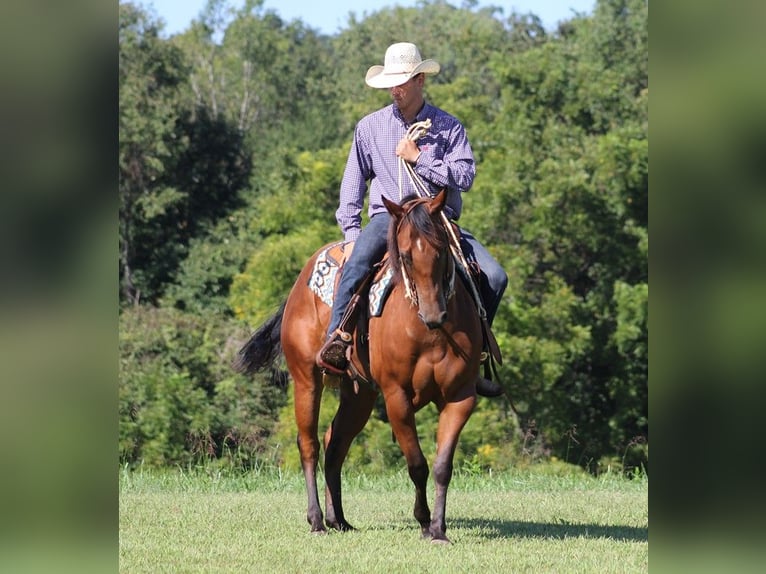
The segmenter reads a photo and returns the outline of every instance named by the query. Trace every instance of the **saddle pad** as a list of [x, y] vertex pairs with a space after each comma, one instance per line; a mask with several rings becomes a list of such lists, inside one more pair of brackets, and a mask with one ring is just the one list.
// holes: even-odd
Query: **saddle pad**
[[330, 307], [333, 306], [334, 291], [338, 272], [342, 263], [346, 259], [343, 255], [344, 241], [329, 245], [318, 254], [315, 262], [313, 270], [309, 278], [308, 286], [322, 301]]
[[390, 291], [391, 285], [391, 279], [393, 274], [393, 270], [390, 266], [386, 266], [384, 273], [376, 278], [371, 287], [369, 293], [369, 312], [371, 317], [378, 317], [381, 315], [385, 301]]
[[[318, 254], [308, 282], [309, 289], [316, 294], [319, 299], [329, 306], [333, 307], [334, 293], [339, 273], [345, 260], [343, 250], [345, 246], [344, 241], [330, 245]], [[386, 267], [385, 272], [377, 277], [370, 288], [369, 295], [369, 310], [370, 316], [380, 316], [386, 298], [390, 290], [390, 283], [393, 272], [390, 267]]]

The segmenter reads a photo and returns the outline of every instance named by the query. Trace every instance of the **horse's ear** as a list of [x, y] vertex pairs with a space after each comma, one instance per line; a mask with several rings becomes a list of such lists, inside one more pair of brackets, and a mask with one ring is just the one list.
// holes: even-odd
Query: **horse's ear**
[[397, 218], [401, 218], [403, 211], [402, 207], [398, 204], [390, 200], [383, 196], [382, 199], [385, 206], [389, 213], [393, 216]]
[[435, 196], [430, 203], [428, 208], [430, 214], [437, 213], [443, 209], [446, 202], [447, 194], [447, 190], [448, 189], [444, 188]]

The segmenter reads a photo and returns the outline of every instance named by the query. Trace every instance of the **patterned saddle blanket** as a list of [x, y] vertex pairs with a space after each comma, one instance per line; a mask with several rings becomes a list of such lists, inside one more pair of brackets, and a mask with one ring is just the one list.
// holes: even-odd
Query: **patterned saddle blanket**
[[[333, 306], [335, 288], [340, 277], [339, 273], [346, 259], [345, 248], [347, 242], [341, 241], [328, 246], [319, 253], [315, 262], [308, 284], [310, 289], [329, 307]], [[391, 285], [392, 269], [386, 265], [384, 272], [376, 277], [370, 288], [368, 297], [369, 301], [369, 315], [377, 317], [381, 314], [385, 300], [390, 291]]]

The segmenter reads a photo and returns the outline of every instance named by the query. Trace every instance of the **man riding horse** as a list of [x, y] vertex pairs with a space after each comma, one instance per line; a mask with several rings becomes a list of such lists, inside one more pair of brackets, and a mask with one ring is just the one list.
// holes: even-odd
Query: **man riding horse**
[[[338, 327], [352, 325], [355, 309], [348, 307], [355, 293], [386, 250], [386, 237], [390, 216], [383, 203], [383, 198], [399, 203], [403, 197], [413, 193], [433, 195], [443, 189], [447, 191], [445, 219], [458, 221], [462, 208], [462, 194], [469, 191], [475, 178], [475, 161], [464, 127], [455, 117], [425, 101], [423, 91], [427, 75], [437, 74], [441, 67], [432, 59], [423, 60], [415, 44], [403, 42], [390, 45], [386, 52], [383, 66], [372, 66], [367, 72], [366, 83], [373, 88], [389, 89], [393, 103], [364, 117], [356, 127], [340, 190], [340, 202], [336, 218], [345, 237], [347, 258], [335, 295], [326, 341], [315, 359], [321, 368], [336, 374], [345, 372], [348, 362], [347, 348], [352, 342], [351, 333]], [[482, 301], [477, 303], [485, 309], [487, 324], [491, 325], [508, 280], [506, 272], [469, 231], [460, 229], [459, 240], [463, 254], [479, 271], [478, 287]], [[477, 393], [486, 396], [498, 396], [504, 392], [500, 384], [481, 377], [476, 384]], [[369, 181], [369, 224], [361, 228], [361, 212]], [[423, 125], [430, 127], [413, 136], [412, 128]]]

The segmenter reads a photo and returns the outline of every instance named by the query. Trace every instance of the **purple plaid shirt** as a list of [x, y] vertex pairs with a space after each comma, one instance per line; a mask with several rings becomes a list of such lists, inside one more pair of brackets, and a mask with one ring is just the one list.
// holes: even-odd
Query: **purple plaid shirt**
[[[382, 196], [396, 202], [400, 201], [398, 160], [395, 151], [398, 142], [405, 136], [408, 126], [396, 105], [392, 104], [362, 118], [357, 125], [340, 189], [340, 205], [336, 212], [336, 218], [347, 242], [356, 240], [361, 230], [361, 214], [368, 181], [370, 181], [369, 216], [385, 211]], [[474, 157], [463, 126], [456, 118], [426, 102], [414, 121], [422, 121], [430, 117], [432, 125], [428, 132], [416, 141], [421, 153], [414, 167], [415, 171], [434, 194], [443, 188], [448, 188], [448, 197], [445, 213], [450, 219], [457, 220], [461, 214], [462, 202], [461, 192], [469, 191], [475, 176]], [[404, 196], [415, 191], [403, 167], [401, 171], [402, 191]]]

